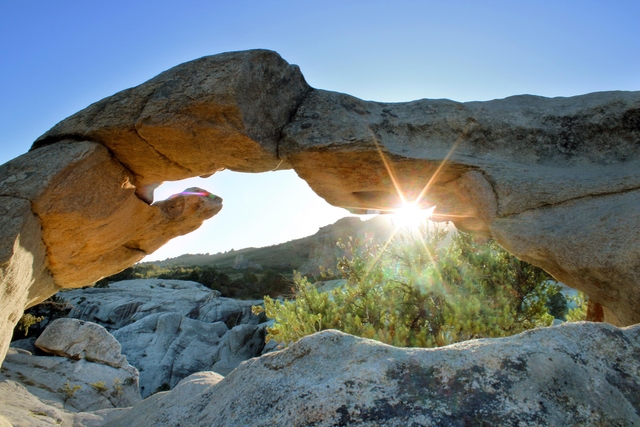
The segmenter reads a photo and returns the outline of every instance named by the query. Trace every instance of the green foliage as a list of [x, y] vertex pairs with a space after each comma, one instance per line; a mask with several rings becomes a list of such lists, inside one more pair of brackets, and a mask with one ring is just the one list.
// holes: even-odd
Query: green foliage
[[570, 309], [569, 309], [565, 317], [566, 321], [569, 322], [583, 321], [586, 320], [587, 308], [587, 300], [585, 296], [582, 292], [578, 292], [577, 296], [570, 297], [570, 301], [576, 306]]
[[13, 334], [12, 341], [28, 337], [35, 337], [39, 336], [46, 326], [52, 321], [58, 318], [66, 317], [71, 308], [65, 299], [58, 295], [54, 295], [39, 304], [26, 310], [14, 329]]
[[[102, 280], [94, 286], [99, 287], [108, 287], [108, 283], [123, 280], [155, 278], [171, 280], [183, 280], [197, 282], [211, 289], [219, 291], [225, 297], [240, 299], [262, 299], [265, 294], [274, 297], [291, 292], [293, 282], [281, 273], [282, 268], [270, 268], [263, 272], [253, 269], [247, 269], [240, 272], [230, 268], [225, 271], [216, 267], [198, 266], [183, 266], [161, 267], [151, 264], [144, 264], [130, 267], [117, 274]], [[237, 275], [233, 279], [231, 274]]]
[[548, 301], [546, 305], [550, 314], [556, 319], [565, 320], [568, 311], [567, 300], [562, 292], [559, 291], [554, 294], [550, 296]]
[[546, 272], [513, 257], [493, 242], [476, 243], [469, 234], [459, 233], [452, 236], [450, 245], [442, 244], [448, 235], [442, 228], [423, 230], [420, 236], [405, 235], [397, 238], [386, 249], [368, 240], [362, 243], [352, 239], [345, 244], [339, 242], [346, 255], [338, 261], [337, 270], [347, 282], [345, 286], [323, 293], [299, 274], [295, 276], [295, 300], [277, 301], [265, 296], [265, 308], [255, 307], [255, 312], [265, 311], [267, 316], [275, 320], [274, 326], [268, 329], [268, 338], [286, 345], [314, 332], [326, 329], [338, 329], [350, 334], [374, 339], [397, 346], [435, 347], [475, 338], [508, 336], [534, 327], [551, 325], [553, 319], [546, 306], [551, 296], [557, 293], [559, 288]]
[[25, 313], [20, 319], [16, 326], [16, 330], [24, 332], [24, 337], [28, 337], [29, 328], [34, 325], [44, 320], [46, 318], [43, 316], [39, 316], [37, 317], [30, 313]]
[[255, 273], [249, 270], [243, 273], [242, 278], [243, 282], [250, 284], [253, 284], [258, 283], [258, 278]]
[[65, 401], [73, 397], [77, 391], [78, 391], [83, 387], [79, 385], [75, 385], [71, 386], [70, 382], [68, 379], [59, 390], [58, 388], [58, 392], [62, 393]]
[[123, 384], [121, 379], [116, 377], [113, 382], [113, 387], [112, 396], [115, 397], [120, 397], [124, 392], [122, 385]]

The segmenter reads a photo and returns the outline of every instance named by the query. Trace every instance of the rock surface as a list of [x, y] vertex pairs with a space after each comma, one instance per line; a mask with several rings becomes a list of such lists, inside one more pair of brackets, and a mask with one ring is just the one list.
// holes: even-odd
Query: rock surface
[[40, 302], [55, 293], [59, 289], [55, 285], [52, 277], [46, 267], [46, 248], [42, 241], [42, 234], [38, 218], [32, 213], [30, 203], [22, 198], [0, 196], [0, 353], [0, 361], [4, 358], [13, 330], [23, 313], [24, 309]]
[[471, 341], [437, 349], [401, 349], [331, 331], [325, 331], [305, 338], [285, 350], [247, 361], [222, 380], [201, 375], [186, 379], [174, 390], [143, 401], [129, 412], [105, 425], [109, 427], [136, 427], [166, 425], [213, 426], [384, 426], [501, 425], [554, 426], [627, 426], [640, 424], [639, 372], [640, 368], [640, 326], [621, 329], [605, 324], [581, 323], [533, 330], [508, 338]]
[[[133, 406], [141, 400], [138, 382], [138, 372], [134, 367], [116, 368], [103, 364], [90, 362], [85, 359], [79, 360], [73, 360], [63, 357], [34, 356], [25, 351], [10, 349], [0, 370], [0, 380], [6, 380], [17, 381], [27, 388], [30, 393], [44, 401], [53, 402], [61, 409], [65, 409], [69, 411], [92, 411], [102, 409]], [[74, 386], [80, 386], [77, 390], [73, 393]]]
[[37, 397], [31, 393], [23, 386], [15, 381], [3, 380], [0, 383], [0, 427], [100, 427], [110, 420], [121, 415], [129, 409], [119, 408], [107, 409], [85, 412], [71, 412], [63, 409], [59, 403]]
[[309, 89], [297, 66], [288, 64], [275, 52], [264, 50], [241, 51], [205, 57], [179, 65], [134, 88], [128, 89], [100, 101], [61, 122], [34, 142], [33, 149], [66, 140], [86, 140], [99, 142], [108, 148], [122, 164], [135, 173], [135, 184], [142, 199], [151, 200], [150, 189], [166, 180], [178, 180], [201, 175], [209, 175], [223, 168], [243, 172], [265, 172], [276, 168], [285, 169], [290, 167], [280, 164], [277, 152], [281, 129], [287, 124], [302, 98]]
[[[251, 314], [251, 307], [263, 301], [243, 301], [220, 297], [219, 293], [194, 282], [158, 279], [120, 281], [110, 284], [108, 288], [90, 288], [65, 292], [61, 295], [74, 307], [69, 316], [101, 324], [111, 330], [128, 362], [140, 371], [140, 391], [143, 398], [160, 389], [174, 386], [182, 379], [196, 372], [210, 370], [226, 376], [243, 361], [260, 355], [265, 345], [266, 323], [258, 324], [267, 319]], [[74, 319], [59, 319], [68, 322], [80, 322]]]
[[216, 196], [209, 197], [195, 194], [181, 194], [176, 197], [150, 206], [135, 195], [134, 176], [100, 143], [84, 142], [64, 143], [29, 152], [0, 167], [0, 194], [15, 195], [31, 201], [31, 208], [42, 224], [42, 238], [48, 250], [47, 263], [58, 287], [81, 287], [122, 270], [157, 249], [172, 238], [195, 230], [207, 219], [218, 213], [222, 207], [222, 200]]
[[155, 313], [178, 313], [188, 318], [208, 323], [223, 322], [228, 328], [245, 323], [257, 325], [262, 320], [251, 313], [251, 307], [263, 301], [246, 301], [220, 297], [220, 293], [195, 282], [159, 279], [142, 279], [140, 280], [128, 280], [112, 283], [106, 288], [90, 288], [66, 291], [60, 295], [74, 307], [69, 314], [70, 317], [99, 324], [111, 331], [121, 328]]
[[0, 253], [0, 283], [3, 295], [0, 318], [0, 360], [6, 351], [12, 330], [25, 308], [42, 301], [64, 287], [80, 287], [117, 272], [138, 261], [174, 237], [195, 230], [207, 219], [220, 212], [223, 200], [204, 191], [203, 195], [185, 194], [150, 206], [135, 195], [135, 188], [131, 183], [133, 176], [100, 144], [93, 142], [60, 143], [27, 153], [0, 167], [0, 216], [2, 235]]
[[53, 321], [38, 338], [35, 343], [38, 348], [48, 353], [72, 359], [85, 359], [92, 362], [105, 364], [117, 368], [130, 368], [125, 356], [121, 354], [121, 344], [105, 328], [94, 323], [81, 321], [76, 319], [61, 318]]
[[146, 397], [164, 387], [173, 387], [182, 379], [196, 372], [212, 370], [220, 374], [226, 375], [234, 369], [243, 361], [260, 355], [263, 348], [266, 333], [264, 325], [239, 325], [230, 330], [223, 322], [208, 323], [188, 318], [178, 313], [169, 312], [153, 314], [114, 332], [114, 336], [122, 343], [123, 349], [130, 362], [140, 370], [140, 389], [142, 397]]

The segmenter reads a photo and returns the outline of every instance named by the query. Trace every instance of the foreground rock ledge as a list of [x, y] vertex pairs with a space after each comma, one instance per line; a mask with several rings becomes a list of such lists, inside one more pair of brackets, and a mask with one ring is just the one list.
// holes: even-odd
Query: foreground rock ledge
[[640, 326], [621, 329], [606, 324], [582, 323], [533, 330], [509, 338], [476, 340], [436, 349], [402, 349], [332, 331], [326, 331], [307, 337], [285, 350], [247, 361], [222, 380], [214, 374], [202, 373], [186, 378], [173, 391], [157, 394], [140, 403], [125, 415], [104, 425], [110, 427], [141, 427], [165, 425], [212, 426], [287, 426], [292, 427], [315, 426], [464, 426], [468, 425], [587, 426], [625, 426], [640, 425], [640, 382], [637, 374], [640, 370]]

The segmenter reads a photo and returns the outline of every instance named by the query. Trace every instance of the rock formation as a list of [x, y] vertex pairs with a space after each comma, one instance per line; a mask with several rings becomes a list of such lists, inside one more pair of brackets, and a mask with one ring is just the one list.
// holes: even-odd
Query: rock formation
[[287, 349], [245, 362], [222, 380], [202, 374], [185, 379], [171, 392], [156, 395], [142, 402], [127, 413], [104, 425], [110, 427], [140, 427], [164, 425], [215, 426], [415, 426], [471, 425], [584, 426], [630, 426], [640, 424], [639, 378], [632, 374], [640, 369], [640, 326], [621, 329], [605, 324], [583, 323], [532, 330], [510, 338], [474, 340], [437, 349], [402, 349], [332, 331], [326, 331], [306, 337]]
[[11, 327], [17, 322], [22, 308], [34, 304], [63, 287], [80, 287], [129, 266], [174, 236], [191, 231], [221, 208], [221, 200], [198, 190], [151, 206], [153, 188], [163, 181], [209, 175], [223, 168], [251, 173], [292, 167], [325, 201], [357, 211], [394, 209], [400, 201], [399, 192], [422, 205], [436, 205], [436, 219], [452, 220], [458, 228], [490, 236], [515, 255], [547, 270], [562, 282], [586, 292], [592, 300], [603, 305], [606, 321], [623, 325], [640, 322], [640, 166], [640, 92], [604, 92], [568, 98], [521, 96], [486, 102], [459, 103], [447, 100], [424, 100], [392, 104], [363, 101], [348, 95], [309, 88], [297, 67], [288, 64], [275, 52], [256, 50], [205, 57], [173, 68], [141, 85], [113, 95], [62, 121], [35, 142], [30, 152], [0, 167], [0, 207], [3, 235], [0, 256], [2, 300], [0, 308], [0, 359], [6, 350]]
[[109, 284], [108, 288], [90, 288], [66, 291], [62, 296], [74, 307], [69, 314], [69, 317], [96, 323], [112, 332], [153, 314], [173, 312], [185, 317], [207, 323], [223, 322], [228, 329], [240, 324], [250, 324], [257, 325], [261, 319], [251, 313], [251, 307], [263, 301], [237, 300], [221, 297], [219, 292], [195, 282], [159, 279], [143, 279], [141, 280], [127, 280]]
[[110, 420], [129, 410], [129, 408], [114, 408], [83, 412], [70, 411], [63, 408], [59, 403], [46, 398], [40, 398], [30, 392], [23, 386], [12, 380], [0, 381], [0, 394], [3, 398], [0, 402], [0, 427], [100, 427]]
[[[140, 371], [140, 392], [143, 397], [147, 397], [159, 389], [173, 387], [182, 379], [196, 372], [210, 370], [225, 376], [243, 361], [261, 355], [265, 345], [266, 319], [251, 313], [251, 307], [263, 301], [243, 301], [220, 297], [218, 291], [213, 291], [197, 283], [174, 280], [148, 279], [123, 281], [110, 284], [108, 288], [92, 288], [65, 292], [64, 296], [74, 308], [68, 315], [88, 321], [87, 325], [101, 326], [88, 322], [99, 323], [109, 329], [129, 363]], [[38, 342], [46, 341], [46, 335], [54, 335], [56, 322], [81, 322], [74, 319], [59, 319], [48, 328]]]
[[126, 369], [130, 367], [125, 356], [121, 354], [121, 344], [105, 328], [94, 323], [73, 319], [61, 318], [53, 321], [36, 340], [35, 345], [45, 352], [73, 359], [85, 359], [92, 362], [108, 365], [113, 367]]
[[436, 206], [435, 219], [453, 221], [458, 228], [492, 237], [513, 254], [545, 269], [563, 283], [583, 291], [606, 308], [609, 322], [626, 325], [640, 322], [640, 287], [640, 174], [640, 92], [604, 92], [569, 98], [549, 98], [521, 96], [486, 102], [459, 103], [446, 100], [427, 100], [389, 104], [363, 101], [344, 94], [314, 90], [303, 101], [291, 122], [285, 127], [279, 152], [321, 197], [337, 206], [350, 207], [359, 212], [369, 209], [389, 209], [400, 204], [399, 191], [410, 201]]
[[[31, 393], [42, 399], [57, 403], [62, 407], [72, 411], [92, 411], [96, 410], [132, 406], [141, 400], [138, 378], [138, 371], [130, 365], [117, 368], [106, 364], [91, 362], [85, 359], [75, 360], [66, 357], [48, 356], [35, 356], [26, 351], [11, 348], [3, 364], [0, 381], [10, 380], [20, 382]], [[0, 400], [6, 399], [6, 395], [0, 395]]]
[[3, 238], [0, 253], [0, 280], [3, 291], [0, 315], [0, 326], [5, 327], [0, 345], [0, 356], [6, 351], [11, 328], [17, 323], [24, 308], [37, 304], [62, 288], [86, 286], [105, 276], [115, 273], [138, 261], [161, 246], [173, 237], [195, 230], [206, 219], [216, 214], [222, 207], [222, 199], [203, 190], [195, 189], [168, 200], [150, 205], [136, 197], [132, 174], [115, 159], [103, 145], [93, 142], [60, 143], [30, 152], [0, 167], [0, 201], [6, 202], [0, 206]]
[[187, 318], [177, 313], [156, 313], [114, 332], [114, 336], [121, 342], [130, 362], [140, 370], [140, 390], [142, 397], [146, 397], [158, 390], [173, 387], [182, 379], [196, 372], [211, 371], [225, 375], [232, 371], [243, 361], [260, 355], [265, 344], [264, 340], [266, 334], [265, 325], [238, 325], [229, 330], [223, 322], [208, 323]]

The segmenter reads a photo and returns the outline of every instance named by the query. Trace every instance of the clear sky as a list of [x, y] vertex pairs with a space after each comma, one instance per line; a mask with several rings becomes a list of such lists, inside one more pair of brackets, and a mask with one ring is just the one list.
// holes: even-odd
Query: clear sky
[[[447, 98], [459, 101], [488, 100], [519, 94], [569, 96], [604, 90], [640, 90], [640, 0], [539, 0], [535, 1], [427, 0], [417, 1], [311, 0], [105, 1], [22, 1], [0, 0], [0, 164], [27, 151], [34, 139], [61, 120], [100, 99], [140, 83], [177, 64], [206, 55], [258, 47], [277, 51], [289, 62], [299, 65], [310, 86], [346, 93], [365, 99], [391, 102], [427, 98]], [[147, 259], [161, 259], [185, 253], [213, 253], [250, 246], [265, 246], [308, 235], [348, 213], [321, 201], [291, 170], [257, 175], [223, 172], [197, 184], [224, 198], [225, 209], [196, 232], [171, 242]], [[193, 184], [181, 183], [176, 187], [155, 192], [158, 200]]]

